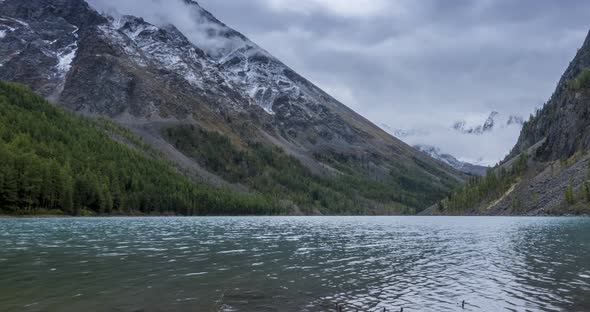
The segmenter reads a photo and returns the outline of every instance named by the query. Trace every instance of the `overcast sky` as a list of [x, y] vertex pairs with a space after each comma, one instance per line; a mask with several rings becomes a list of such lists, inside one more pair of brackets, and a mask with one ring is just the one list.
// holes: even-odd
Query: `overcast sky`
[[491, 111], [498, 111], [504, 117], [514, 114], [526, 117], [549, 98], [558, 80], [582, 43], [589, 29], [590, 1], [564, 0], [351, 0], [199, 0], [200, 4], [229, 26], [241, 32], [282, 61], [350, 107], [379, 125], [386, 124], [395, 129], [420, 130], [421, 135], [405, 138], [408, 142], [434, 145], [463, 159], [493, 164], [508, 153], [518, 137], [519, 128], [504, 128], [483, 137], [461, 135], [449, 129], [454, 122], [464, 120], [471, 124], [483, 123]]

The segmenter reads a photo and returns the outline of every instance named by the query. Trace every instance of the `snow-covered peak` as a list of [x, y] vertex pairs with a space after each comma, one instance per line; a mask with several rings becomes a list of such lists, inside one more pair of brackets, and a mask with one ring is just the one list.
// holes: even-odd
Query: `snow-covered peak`
[[257, 46], [247, 38], [240, 33], [229, 27], [220, 21], [207, 11], [200, 6], [196, 1], [188, 0], [182, 1], [187, 5], [187, 9], [192, 18], [192, 23], [184, 23], [181, 25], [177, 25], [187, 36], [190, 40], [206, 52], [211, 57], [216, 60], [220, 60], [229, 54], [237, 50], [250, 46], [250, 47]]
[[[199, 92], [214, 102], [219, 101], [231, 104], [235, 107], [249, 103], [246, 91], [230, 83], [230, 79], [222, 72], [220, 72], [217, 62], [209, 57], [206, 53], [194, 44], [178, 29], [173, 24], [165, 24], [157, 26], [147, 22], [142, 18], [126, 15], [113, 17], [106, 15], [108, 23], [98, 26], [107, 40], [116, 48], [131, 59], [139, 66], [145, 67], [152, 66], [181, 77]], [[233, 101], [237, 94], [241, 101]]]
[[513, 115], [506, 116], [494, 110], [483, 122], [479, 124], [475, 123], [469, 123], [466, 121], [459, 121], [455, 122], [452, 126], [453, 129], [463, 134], [482, 135], [491, 132], [495, 129], [500, 128], [512, 127], [510, 126], [521, 127], [524, 123], [523, 118], [519, 116]]
[[303, 114], [313, 114], [302, 101], [316, 105], [325, 101], [325, 94], [302, 78], [273, 56], [243, 35], [224, 24], [194, 1], [186, 0], [177, 0], [159, 4], [162, 10], [158, 15], [148, 11], [141, 19], [119, 13], [120, 7], [101, 6], [97, 0], [92, 2], [104, 12], [111, 24], [100, 28], [114, 42], [117, 47], [132, 57], [136, 63], [146, 66], [154, 64], [164, 69], [180, 74], [190, 83], [196, 87], [208, 90], [218, 88], [219, 81], [234, 92], [241, 94], [250, 102], [258, 105], [268, 113], [274, 115], [277, 103], [299, 103]]
[[291, 70], [276, 58], [240, 33], [227, 26], [201, 7], [195, 1], [185, 0], [193, 14], [194, 20], [193, 31], [189, 31], [188, 38], [197, 46], [203, 49], [211, 59], [221, 67], [224, 73], [231, 81], [235, 85], [246, 92], [252, 100], [270, 114], [274, 114], [274, 107], [279, 98], [288, 99], [293, 103], [306, 95], [312, 102], [317, 95], [312, 95], [313, 92], [302, 92], [303, 86], [299, 83], [292, 80], [285, 72]]
[[503, 149], [517, 140], [523, 124], [523, 118], [516, 115], [504, 114], [500, 112], [493, 112], [483, 116], [465, 115], [464, 119], [450, 126], [448, 122], [443, 121], [439, 124], [416, 124], [406, 128], [395, 128], [382, 123], [382, 129], [412, 146], [420, 145], [441, 147], [446, 153], [456, 156], [460, 161], [479, 165], [491, 166], [502, 160], [508, 151]]

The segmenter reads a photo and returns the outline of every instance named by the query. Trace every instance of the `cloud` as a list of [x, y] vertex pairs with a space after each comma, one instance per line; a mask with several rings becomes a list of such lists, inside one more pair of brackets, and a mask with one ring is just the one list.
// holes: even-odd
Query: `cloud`
[[201, 11], [199, 7], [187, 4], [180, 0], [89, 0], [89, 3], [98, 10], [113, 16], [122, 15], [132, 15], [141, 17], [152, 24], [159, 25], [171, 24], [175, 26], [190, 40], [200, 48], [212, 55], [216, 57], [220, 53], [243, 46], [246, 43], [239, 37], [226, 36], [229, 29], [211, 21], [209, 16]]
[[400, 14], [404, 12], [404, 6], [401, 0], [394, 1], [388, 0], [357, 0], [353, 1], [331, 0], [261, 0], [261, 2], [276, 11], [289, 11], [302, 14], [309, 15], [317, 13], [322, 13], [331, 14], [343, 17], [363, 18], [367, 18], [378, 15], [392, 14], [393, 13]]

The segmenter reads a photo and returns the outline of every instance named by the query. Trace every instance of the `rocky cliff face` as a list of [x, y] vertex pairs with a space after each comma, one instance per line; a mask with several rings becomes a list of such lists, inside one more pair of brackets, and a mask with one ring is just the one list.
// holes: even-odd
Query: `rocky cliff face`
[[347, 159], [356, 174], [378, 180], [388, 177], [401, 166], [428, 178], [428, 186], [418, 192], [441, 194], [464, 179], [463, 175], [402, 143], [337, 101], [241, 34], [222, 23], [193, 1], [183, 0], [187, 8], [194, 16], [195, 22], [203, 24], [203, 40], [214, 40], [219, 43], [214, 47], [190, 40], [173, 25], [153, 25], [135, 16], [111, 16], [98, 12], [82, 0], [5, 0], [0, 2], [0, 78], [26, 84], [50, 100], [82, 114], [109, 116], [133, 130], [184, 168], [193, 170], [203, 177], [208, 174], [186, 159], [160, 136], [159, 129], [164, 125], [193, 124], [208, 130], [221, 132], [239, 145], [254, 141], [278, 147], [296, 158], [317, 175], [338, 175], [341, 170], [332, 159]]
[[537, 156], [544, 160], [554, 160], [571, 157], [575, 152], [590, 149], [590, 111], [589, 107], [590, 93], [587, 87], [572, 88], [571, 83], [585, 70], [590, 69], [590, 35], [585, 41], [575, 57], [563, 75], [553, 95], [543, 108], [529, 121], [525, 124], [518, 142], [511, 153], [511, 157], [518, 154], [543, 140], [543, 144], [537, 151]]
[[590, 213], [590, 160], [588, 153], [590, 146], [590, 85], [587, 79], [590, 69], [590, 34], [563, 75], [553, 95], [543, 108], [524, 125], [518, 142], [504, 163], [509, 164], [511, 159], [523, 153], [527, 153], [532, 156], [531, 166], [522, 181], [506, 199], [499, 202], [493, 209], [499, 212], [511, 210], [510, 200], [518, 200], [524, 204], [522, 210], [537, 214]]

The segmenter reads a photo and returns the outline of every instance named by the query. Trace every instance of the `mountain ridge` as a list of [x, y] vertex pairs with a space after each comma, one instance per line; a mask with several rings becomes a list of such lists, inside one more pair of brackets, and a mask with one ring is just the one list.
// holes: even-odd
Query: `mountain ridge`
[[442, 152], [440, 148], [432, 146], [426, 145], [415, 145], [414, 148], [428, 155], [433, 158], [441, 161], [448, 164], [454, 168], [462, 172], [472, 175], [481, 176], [485, 176], [487, 172], [490, 168], [489, 167], [477, 165], [462, 161], [451, 155], [447, 153]]
[[502, 127], [508, 127], [513, 125], [522, 127], [524, 123], [524, 119], [522, 117], [515, 115], [511, 115], [506, 119], [501, 122], [498, 121], [498, 117], [502, 114], [496, 111], [492, 111], [483, 124], [474, 126], [470, 126], [464, 121], [458, 121], [453, 124], [452, 128], [457, 131], [463, 134], [476, 135], [482, 135], [488, 133], [492, 131], [499, 126]]

